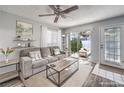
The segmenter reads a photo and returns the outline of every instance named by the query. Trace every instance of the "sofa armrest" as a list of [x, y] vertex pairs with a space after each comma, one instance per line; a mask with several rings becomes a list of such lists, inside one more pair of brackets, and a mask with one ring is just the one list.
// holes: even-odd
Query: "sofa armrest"
[[64, 51], [60, 51], [61, 54], [66, 54], [66, 52]]
[[79, 55], [82, 57], [87, 57], [87, 52], [79, 52]]
[[30, 57], [21, 57], [20, 65], [20, 69], [23, 77], [24, 78], [30, 77], [32, 74], [32, 61]]

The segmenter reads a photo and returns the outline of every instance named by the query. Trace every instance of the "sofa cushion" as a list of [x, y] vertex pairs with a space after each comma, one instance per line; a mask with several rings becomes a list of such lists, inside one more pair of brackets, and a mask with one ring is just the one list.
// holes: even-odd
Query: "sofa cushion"
[[44, 66], [47, 64], [48, 64], [48, 60], [44, 59], [40, 59], [42, 60], [32, 61], [32, 68], [36, 68]]
[[60, 53], [60, 49], [59, 48], [55, 48], [54, 51], [54, 55], [59, 55]]
[[82, 57], [88, 57], [91, 53], [90, 49], [81, 48], [81, 50], [79, 50], [79, 55]]
[[44, 58], [48, 60], [48, 63], [55, 62], [59, 59], [58, 58], [54, 56], [49, 56]]
[[29, 56], [32, 58], [32, 62], [33, 61], [41, 60], [42, 59], [40, 51], [32, 51], [34, 52], [29, 52]]
[[29, 52], [36, 51], [40, 51], [40, 48], [34, 47], [36, 48], [28, 48], [20, 51], [20, 57], [22, 57], [29, 56]]
[[59, 54], [61, 55], [56, 55], [56, 56], [59, 60], [65, 58], [66, 58], [66, 54]]
[[57, 49], [55, 48], [59, 49], [59, 47], [57, 46], [53, 46], [51, 47], [50, 48], [51, 54], [53, 57], [54, 53], [54, 49]]
[[47, 57], [52, 55], [51, 54], [50, 48], [46, 47], [45, 48], [41, 48], [41, 53], [43, 57]]

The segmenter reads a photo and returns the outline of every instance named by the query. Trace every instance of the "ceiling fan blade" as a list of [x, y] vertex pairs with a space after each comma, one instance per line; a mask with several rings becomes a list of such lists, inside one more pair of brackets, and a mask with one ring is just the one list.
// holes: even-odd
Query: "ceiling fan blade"
[[58, 11], [54, 5], [49, 5], [50, 8], [55, 11], [58, 12]]
[[55, 18], [54, 23], [57, 23], [58, 19], [59, 19], [59, 15], [58, 14]]
[[73, 6], [69, 8], [62, 11], [62, 13], [68, 13], [78, 9], [79, 8], [76, 4], [75, 6]]
[[65, 18], [67, 17], [63, 14], [61, 14], [62, 19], [63, 18]]
[[48, 16], [52, 16], [56, 14], [44, 14], [42, 15], [37, 15], [40, 17]]

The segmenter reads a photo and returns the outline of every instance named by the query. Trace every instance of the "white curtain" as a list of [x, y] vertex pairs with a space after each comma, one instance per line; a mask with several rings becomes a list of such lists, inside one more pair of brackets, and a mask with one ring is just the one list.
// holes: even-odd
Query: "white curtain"
[[59, 46], [61, 49], [61, 30], [57, 29], [49, 28], [45, 26], [42, 26], [41, 37], [41, 47], [55, 46]]
[[50, 29], [48, 29], [47, 32], [48, 37], [47, 40], [47, 46], [57, 46], [58, 44], [58, 30]]

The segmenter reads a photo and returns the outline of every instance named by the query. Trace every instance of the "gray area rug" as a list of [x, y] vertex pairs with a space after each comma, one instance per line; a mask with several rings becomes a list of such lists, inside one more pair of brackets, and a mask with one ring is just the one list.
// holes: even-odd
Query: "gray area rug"
[[[93, 67], [89, 64], [87, 63], [88, 64], [81, 62], [80, 61], [79, 69], [76, 73], [71, 76], [61, 87], [81, 87], [82, 85], [85, 81], [89, 75]], [[51, 80], [46, 79], [46, 72], [45, 71], [40, 73], [39, 73], [33, 76], [26, 80], [25, 81], [25, 86], [28, 87], [58, 87], [50, 81]]]
[[118, 83], [108, 79], [102, 77], [94, 74], [90, 74], [89, 78], [87, 78], [87, 79], [83, 85], [83, 87], [124, 87], [124, 85]]

